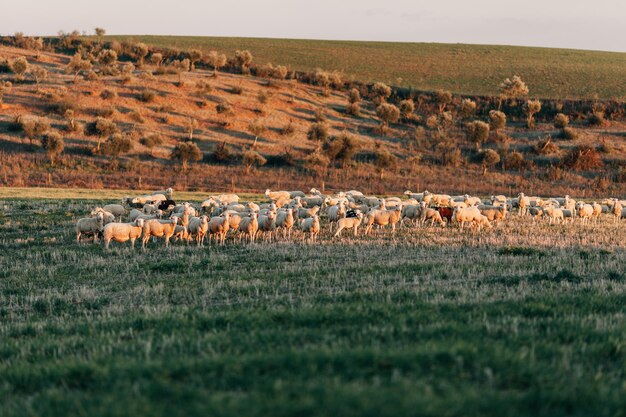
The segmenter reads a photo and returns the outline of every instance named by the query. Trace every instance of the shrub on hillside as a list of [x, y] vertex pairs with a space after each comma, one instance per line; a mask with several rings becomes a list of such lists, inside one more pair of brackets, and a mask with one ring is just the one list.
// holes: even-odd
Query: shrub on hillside
[[322, 122], [318, 123], [312, 123], [307, 132], [307, 137], [309, 140], [321, 142], [325, 141], [327, 139], [329, 132], [328, 126], [325, 123]]
[[597, 150], [590, 146], [586, 145], [582, 145], [574, 148], [563, 158], [562, 162], [564, 166], [577, 171], [585, 171], [600, 168], [604, 165], [602, 160]]

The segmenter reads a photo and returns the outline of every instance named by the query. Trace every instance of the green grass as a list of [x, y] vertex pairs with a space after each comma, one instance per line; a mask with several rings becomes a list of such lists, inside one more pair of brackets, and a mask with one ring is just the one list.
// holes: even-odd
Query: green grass
[[513, 219], [498, 230], [475, 235], [450, 229], [403, 230], [392, 240], [388, 231], [378, 231], [375, 238], [331, 243], [325, 235], [320, 244], [283, 243], [196, 248], [177, 244], [170, 252], [154, 242], [146, 253], [117, 245], [108, 255], [99, 245], [73, 243], [72, 222], [100, 200], [0, 199], [0, 415], [5, 416], [207, 416], [330, 416], [623, 416], [626, 409], [626, 292], [624, 224], [617, 229], [607, 217], [600, 226], [530, 226], [530, 221]]
[[112, 36], [108, 39], [137, 39], [156, 46], [185, 49], [194, 48], [222, 50], [231, 56], [237, 48], [251, 50], [256, 63], [268, 63], [288, 65], [293, 69], [309, 71], [318, 68], [343, 71], [347, 75], [363, 81], [381, 81], [394, 85], [411, 87], [421, 90], [447, 89], [457, 93], [476, 95], [493, 95], [498, 93], [497, 87], [503, 79], [518, 73], [527, 83], [532, 96], [544, 98], [593, 98], [596, 94], [601, 98], [625, 98], [624, 68], [626, 68], [626, 53], [606, 52], [548, 48], [457, 44], [370, 42], [246, 38], [167, 36]]

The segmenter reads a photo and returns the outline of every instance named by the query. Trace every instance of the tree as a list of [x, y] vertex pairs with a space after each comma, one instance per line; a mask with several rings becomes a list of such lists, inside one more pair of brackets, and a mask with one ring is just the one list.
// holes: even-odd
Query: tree
[[488, 166], [489, 168], [495, 165], [500, 162], [500, 155], [496, 151], [491, 149], [486, 149], [482, 154], [482, 168], [483, 170], [481, 174], [486, 175]]
[[183, 172], [187, 170], [190, 161], [192, 162], [201, 160], [203, 156], [201, 151], [198, 146], [194, 143], [190, 142], [181, 142], [176, 145], [172, 151], [170, 157], [181, 162]]
[[185, 72], [190, 71], [190, 66], [191, 64], [189, 59], [184, 59], [182, 60], [176, 60], [171, 63], [171, 65], [174, 70], [178, 75], [178, 85], [181, 86], [182, 84], [182, 73]]
[[163, 143], [163, 139], [160, 135], [156, 134], [152, 134], [141, 138], [140, 140], [140, 144], [151, 150], [151, 155], [152, 153], [152, 149], [157, 146], [159, 146]]
[[242, 51], [238, 50], [235, 53], [235, 60], [236, 64], [240, 67], [242, 73], [248, 74], [253, 60], [253, 56], [249, 51], [245, 50]]
[[362, 101], [360, 92], [357, 88], [353, 88], [349, 91], [348, 96], [348, 102], [352, 104], [359, 103]]
[[506, 125], [506, 114], [503, 112], [495, 110], [491, 110], [489, 113], [490, 119], [490, 129], [497, 133], [502, 129], [504, 129]]
[[29, 64], [26, 58], [22, 56], [19, 57], [12, 61], [11, 66], [11, 70], [17, 75], [16, 79], [20, 81], [23, 80], [25, 73], [28, 72], [29, 68]]
[[189, 50], [188, 55], [190, 62], [190, 70], [193, 71], [195, 70], [195, 64], [203, 58], [203, 52], [197, 49], [193, 49]]
[[459, 113], [463, 119], [468, 119], [475, 115], [476, 109], [476, 102], [468, 98], [466, 98], [461, 101], [461, 103], [459, 107]]
[[480, 150], [482, 143], [486, 142], [489, 136], [489, 126], [487, 123], [480, 121], [475, 121], [466, 124], [466, 133], [467, 139], [475, 144], [476, 150]]
[[149, 53], [149, 49], [147, 45], [141, 42], [140, 42], [133, 44], [131, 48], [131, 52], [136, 61], [139, 67], [142, 67], [144, 63], [144, 60], [148, 53]]
[[96, 153], [100, 153], [102, 140], [105, 138], [103, 137], [111, 136], [119, 132], [116, 124], [112, 121], [102, 117], [98, 117], [93, 123], [90, 129], [93, 132], [98, 135], [98, 140], [96, 148]]
[[210, 51], [207, 56], [207, 60], [209, 64], [213, 67], [213, 76], [217, 78], [217, 71], [227, 63], [227, 59], [225, 54], [221, 54], [216, 51]]
[[312, 123], [307, 133], [307, 137], [309, 140], [321, 142], [325, 141], [327, 138], [329, 133], [328, 131], [328, 127], [325, 122]]
[[21, 118], [20, 124], [25, 136], [29, 139], [31, 145], [33, 144], [33, 140], [49, 131], [50, 129], [50, 123], [47, 119], [43, 118], [35, 117], [30, 117], [26, 118]]
[[395, 105], [387, 103], [382, 103], [376, 108], [376, 113], [381, 122], [380, 130], [382, 135], [384, 135], [390, 123], [394, 123], [399, 119], [400, 115], [400, 111]]
[[262, 155], [255, 151], [251, 149], [245, 151], [242, 157], [242, 162], [245, 167], [246, 174], [249, 174], [250, 170], [256, 165], [257, 167], [265, 165], [267, 161]]
[[38, 89], [39, 88], [40, 82], [44, 80], [48, 77], [48, 72], [45, 68], [37, 66], [32, 69], [30, 73], [36, 83]]
[[101, 42], [103, 36], [105, 36], [106, 32], [104, 28], [98, 27], [97, 26], [94, 30], [95, 35], [98, 39], [99, 42]]
[[116, 51], [111, 49], [104, 49], [100, 51], [97, 57], [97, 60], [99, 64], [105, 67], [111, 67], [117, 63], [118, 56]]
[[317, 85], [322, 87], [322, 95], [327, 96], [331, 95], [330, 94], [330, 84], [331, 82], [330, 77], [328, 73], [324, 71], [317, 70], [315, 74], [315, 82]]
[[158, 53], [152, 53], [150, 57], [150, 62], [154, 65], [158, 67], [160, 67], [163, 60], [163, 56], [162, 54], [157, 52]]
[[525, 167], [526, 163], [523, 154], [517, 151], [515, 151], [510, 153], [506, 159], [507, 168], [510, 169], [522, 170]]
[[9, 93], [12, 89], [12, 83], [9, 81], [0, 81], [0, 109], [2, 108], [4, 97], [5, 94]]
[[414, 103], [412, 99], [404, 99], [406, 100], [402, 100], [399, 104], [399, 108], [401, 116], [404, 120], [408, 120], [412, 116], [415, 109], [415, 107]]
[[448, 91], [444, 90], [438, 90], [435, 94], [435, 102], [437, 103], [438, 107], [439, 113], [442, 113], [447, 105], [452, 102], [452, 93]]
[[109, 137], [107, 141], [102, 145], [102, 154], [113, 157], [115, 165], [117, 164], [117, 160], [120, 155], [130, 152], [133, 148], [133, 143], [129, 137], [125, 135], [119, 133], [115, 133]]
[[[360, 148], [357, 140], [354, 136], [345, 132], [332, 139], [332, 146], [325, 146], [325, 151], [331, 161], [339, 161], [344, 168], [353, 158]], [[332, 155], [330, 152], [331, 148], [333, 150]]]
[[519, 98], [527, 96], [529, 94], [529, 90], [527, 86], [520, 76], [514, 75], [511, 79], [507, 78], [499, 85], [500, 91], [502, 96], [508, 98]]
[[390, 97], [392, 92], [390, 87], [385, 84], [381, 82], [378, 82], [373, 85], [372, 90], [372, 94], [373, 96], [372, 101], [377, 105], [387, 102], [385, 101]]
[[73, 80], [76, 84], [77, 78], [81, 71], [88, 71], [92, 69], [92, 65], [90, 61], [82, 59], [81, 53], [76, 53], [72, 58], [66, 67], [66, 73], [75, 75]]
[[376, 158], [376, 166], [379, 172], [381, 181], [384, 179], [384, 174], [386, 170], [391, 169], [395, 167], [397, 162], [397, 158], [386, 149], [378, 144], [376, 148], [374, 153]]
[[538, 100], [528, 100], [524, 106], [524, 112], [527, 117], [527, 126], [529, 129], [534, 127], [534, 115], [541, 111], [541, 102]]
[[54, 166], [55, 160], [64, 150], [64, 141], [60, 134], [56, 132], [48, 132], [43, 136], [42, 141], [42, 147], [46, 152], [50, 161], [51, 165]]

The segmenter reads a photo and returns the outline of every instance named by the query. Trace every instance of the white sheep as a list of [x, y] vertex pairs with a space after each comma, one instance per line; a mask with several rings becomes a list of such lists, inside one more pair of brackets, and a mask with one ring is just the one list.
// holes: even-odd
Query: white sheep
[[204, 215], [200, 217], [193, 217], [189, 219], [189, 223], [187, 227], [188, 233], [188, 240], [195, 239], [198, 246], [203, 245], [204, 239], [208, 231], [208, 225], [209, 221], [208, 216]]
[[593, 215], [594, 211], [594, 210], [592, 205], [579, 202], [576, 206], [576, 212], [577, 216], [581, 219], [581, 223], [584, 224], [588, 224]]
[[215, 239], [222, 245], [226, 244], [225, 243], [225, 239], [230, 227], [229, 222], [230, 214], [227, 212], [222, 214], [223, 216], [212, 217], [209, 222], [208, 226], [208, 230], [210, 235], [215, 235]]
[[276, 218], [276, 227], [283, 230], [283, 238], [290, 238], [292, 228], [295, 222], [295, 218], [297, 217], [298, 209], [296, 208], [291, 208], [287, 209], [281, 209], [277, 211]]
[[134, 249], [136, 240], [142, 236], [144, 224], [143, 218], [130, 223], [110, 223], [104, 226], [103, 236], [104, 236], [105, 249], [108, 250], [111, 240], [119, 243], [123, 243], [130, 240], [132, 249]]
[[239, 229], [242, 234], [249, 237], [251, 244], [255, 241], [256, 236], [259, 227], [258, 222], [258, 213], [254, 212], [248, 217], [243, 217], [239, 225]]
[[117, 217], [118, 221], [121, 221], [123, 216], [126, 214], [126, 210], [124, 206], [119, 204], [108, 204], [104, 206], [103, 205], [103, 210], [111, 213], [116, 217]]
[[549, 222], [549, 224], [556, 223], [562, 223], [564, 220], [564, 216], [563, 211], [562, 209], [551, 206], [546, 206], [548, 207], [544, 207], [543, 212], [545, 216], [548, 216]]
[[78, 220], [75, 227], [76, 233], [76, 239], [78, 243], [80, 243], [80, 239], [83, 234], [89, 235], [93, 234], [94, 238], [94, 243], [98, 242], [98, 233], [102, 232], [104, 225], [104, 218], [103, 213], [99, 212], [94, 217], [82, 218]]
[[268, 235], [270, 242], [272, 238], [272, 234], [276, 228], [276, 217], [277, 213], [273, 211], [270, 211], [265, 214], [260, 214], [258, 218], [258, 231], [264, 233], [266, 240]]
[[478, 222], [482, 221], [482, 215], [480, 211], [477, 207], [471, 207], [467, 208], [458, 208], [453, 210], [452, 220], [460, 224], [460, 228], [463, 230], [465, 223], [469, 223]]
[[337, 223], [339, 219], [346, 217], [347, 211], [346, 204], [341, 204], [334, 206], [330, 206], [326, 211], [328, 217], [329, 223], [329, 229], [332, 234], [333, 226]]
[[306, 237], [306, 234], [309, 233], [309, 239], [312, 243], [316, 240], [320, 231], [320, 225], [319, 218], [316, 214], [312, 217], [301, 220], [300, 228], [304, 234], [303, 237], [303, 241]]
[[173, 216], [171, 219], [167, 220], [152, 219], [144, 222], [143, 231], [142, 249], [145, 249], [151, 236], [156, 238], [163, 237], [165, 240], [165, 246], [168, 247], [170, 239], [174, 235], [176, 226], [179, 219], [177, 216]]
[[354, 236], [357, 237], [358, 229], [362, 222], [364, 217], [363, 213], [359, 212], [355, 217], [346, 217], [342, 218], [337, 221], [337, 229], [333, 237], [339, 237], [342, 230], [347, 229], [354, 229]]

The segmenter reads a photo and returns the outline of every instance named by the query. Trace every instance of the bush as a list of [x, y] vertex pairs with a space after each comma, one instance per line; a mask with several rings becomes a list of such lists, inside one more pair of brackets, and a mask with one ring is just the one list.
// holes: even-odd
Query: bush
[[523, 110], [527, 117], [527, 128], [534, 128], [534, 115], [541, 111], [541, 102], [538, 100], [528, 100], [524, 106]]
[[56, 157], [62, 153], [64, 149], [64, 141], [60, 134], [56, 132], [48, 132], [43, 136], [42, 141], [42, 147], [46, 152], [50, 161], [51, 165], [54, 165]]
[[216, 112], [219, 114], [223, 114], [228, 115], [232, 114], [232, 107], [229, 103], [225, 102], [221, 102], [223, 103], [218, 103], [216, 106]]
[[476, 103], [472, 100], [468, 98], [464, 99], [463, 99], [459, 107], [459, 113], [462, 118], [467, 119], [471, 118], [475, 114], [476, 110]]
[[147, 148], [151, 149], [157, 146], [160, 146], [164, 141], [162, 137], [160, 135], [156, 134], [152, 134], [141, 138], [140, 143]]
[[509, 154], [506, 159], [506, 164], [509, 169], [520, 170], [524, 168], [525, 168], [526, 163], [523, 154], [517, 151], [514, 151]]
[[462, 161], [462, 157], [460, 149], [451, 141], [447, 140], [442, 142], [441, 142], [436, 146], [435, 150], [438, 156], [439, 161], [441, 165], [446, 166], [451, 166], [458, 167]]
[[317, 122], [324, 122], [327, 120], [327, 116], [326, 111], [324, 108], [320, 107], [316, 109], [314, 113], [314, 120]]
[[568, 116], [562, 113], [559, 113], [555, 116], [554, 121], [554, 127], [558, 129], [562, 129], [566, 128], [569, 124], [569, 120], [570, 121]]
[[372, 90], [372, 100], [376, 105], [380, 105], [386, 101], [391, 95], [391, 88], [382, 82], [378, 82], [373, 85]]
[[238, 50], [235, 53], [235, 62], [237, 66], [239, 66], [243, 73], [248, 73], [253, 60], [253, 56], [249, 51], [245, 50], [242, 51]]
[[586, 145], [581, 145], [571, 150], [563, 159], [563, 165], [571, 169], [579, 171], [585, 171], [603, 167], [603, 163], [597, 150], [590, 146]]
[[280, 128], [278, 132], [281, 136], [290, 137], [295, 133], [295, 127], [294, 127], [292, 122], [287, 123], [284, 127]]
[[267, 159], [262, 156], [262, 155], [255, 151], [250, 149], [244, 152], [242, 156], [242, 163], [246, 169], [246, 173], [249, 173], [252, 167], [257, 166], [262, 166], [267, 163]]
[[359, 117], [361, 113], [360, 103], [349, 103], [346, 108], [346, 113], [350, 115], [355, 117]]
[[442, 90], [438, 90], [435, 94], [435, 102], [438, 106], [439, 113], [442, 113], [447, 105], [452, 102], [452, 93], [448, 91]]
[[95, 113], [97, 117], [111, 118], [116, 114], [116, 110], [114, 106], [109, 106], [107, 107], [99, 108], [95, 109]]
[[502, 129], [506, 128], [506, 114], [503, 112], [495, 110], [491, 110], [489, 113], [490, 119], [489, 128], [497, 133]]
[[555, 154], [559, 152], [559, 146], [552, 142], [552, 138], [548, 135], [545, 139], [538, 142], [534, 147], [534, 152], [539, 155], [544, 155]]
[[116, 159], [121, 155], [130, 152], [133, 148], [133, 144], [130, 138], [121, 134], [117, 133], [110, 136], [108, 140], [102, 144], [102, 154], [110, 156]]
[[354, 155], [358, 152], [359, 146], [355, 137], [345, 132], [337, 136], [329, 139], [325, 141], [323, 148], [324, 153], [332, 162], [337, 161], [341, 162], [343, 166], [344, 166], [353, 159]]
[[481, 158], [483, 171], [483, 175], [487, 174], [487, 169], [494, 166], [499, 163], [501, 159], [499, 154], [495, 150], [487, 149], [481, 153]]
[[138, 94], [138, 100], [139, 100], [145, 103], [150, 103], [156, 100], [157, 93], [151, 90], [144, 90]]
[[560, 137], [563, 139], [568, 140], [576, 140], [578, 137], [578, 133], [576, 129], [570, 127], [566, 127], [562, 129]]
[[323, 174], [330, 164], [330, 161], [328, 157], [324, 155], [319, 152], [315, 152], [308, 156], [305, 160], [305, 165], [310, 169], [314, 171], [320, 178]]
[[361, 96], [360, 92], [357, 88], [353, 88], [349, 91], [348, 96], [348, 102], [352, 104], [359, 103], [361, 102]]
[[137, 111], [133, 111], [129, 113], [129, 118], [134, 121], [141, 124], [145, 123], [145, 118]]
[[407, 120], [412, 117], [415, 107], [414, 103], [412, 99], [405, 99], [407, 100], [402, 100], [399, 104], [399, 108], [401, 116], [403, 119]]
[[529, 92], [528, 88], [524, 81], [518, 75], [514, 75], [511, 79], [507, 78], [500, 85], [501, 95], [505, 97], [511, 98], [515, 98], [527, 96]]
[[180, 161], [183, 171], [187, 170], [189, 162], [197, 161], [201, 160], [203, 156], [201, 151], [198, 146], [194, 143], [190, 142], [182, 142], [177, 144], [170, 154], [171, 159]]
[[11, 70], [17, 75], [17, 79], [21, 81], [24, 77], [24, 75], [29, 69], [29, 64], [26, 58], [22, 56], [20, 56], [11, 62]]
[[231, 151], [230, 147], [225, 143], [227, 142], [223, 142], [217, 145], [215, 149], [210, 153], [210, 158], [213, 162], [222, 163], [228, 163], [234, 161], [237, 157], [237, 155]]
[[229, 90], [231, 94], [240, 95], [243, 93], [243, 88], [240, 86], [234, 86]]
[[105, 100], [112, 100], [117, 98], [118, 96], [117, 92], [113, 90], [109, 89], [104, 89], [100, 94], [100, 98], [104, 99]]
[[381, 146], [377, 146], [374, 153], [376, 160], [376, 166], [380, 174], [380, 180], [384, 179], [384, 174], [386, 170], [390, 170], [395, 168], [397, 164], [397, 158], [386, 149]]
[[321, 142], [325, 141], [327, 139], [329, 132], [328, 126], [325, 123], [321, 122], [312, 124], [307, 132], [307, 137], [309, 140]]
[[28, 117], [26, 118], [21, 118], [19, 122], [24, 134], [29, 140], [32, 145], [33, 140], [37, 138], [50, 130], [50, 123], [47, 119], [38, 117]]
[[479, 150], [482, 144], [486, 142], [489, 136], [489, 124], [481, 121], [475, 121], [466, 124], [466, 128], [465, 130], [468, 141], [474, 143], [477, 150]]
[[376, 111], [377, 117], [381, 120], [381, 124], [380, 128], [381, 134], [384, 134], [388, 127], [390, 123], [393, 123], [399, 120], [400, 115], [400, 111], [395, 105], [387, 103], [382, 103], [377, 107]]
[[52, 113], [54, 113], [62, 116], [66, 114], [70, 111], [75, 113], [81, 109], [78, 103], [74, 98], [68, 97], [54, 97], [51, 101], [46, 107], [46, 110]]

